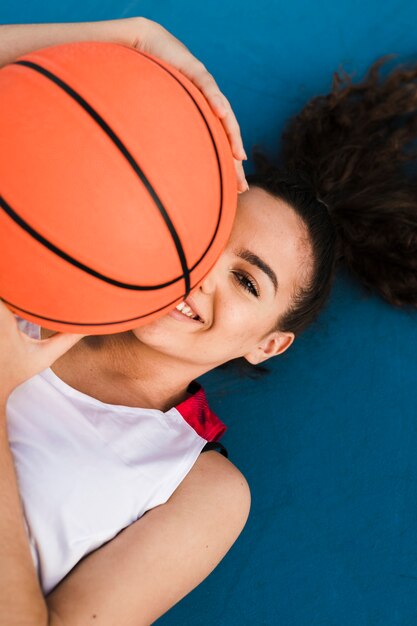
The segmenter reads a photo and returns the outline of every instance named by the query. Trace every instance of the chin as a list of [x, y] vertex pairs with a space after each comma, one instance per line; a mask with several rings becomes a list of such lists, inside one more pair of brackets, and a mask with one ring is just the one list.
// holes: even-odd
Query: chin
[[163, 349], [164, 352], [169, 352], [170, 345], [175, 342], [172, 330], [167, 329], [162, 318], [140, 327], [135, 328], [131, 332], [140, 342], [148, 346], [159, 350]]
[[159, 335], [163, 336], [164, 334], [166, 337], [167, 333], [160, 326], [159, 320], [147, 324], [136, 328], [131, 331], [134, 336], [141, 341], [146, 341], [146, 338], [156, 337]]

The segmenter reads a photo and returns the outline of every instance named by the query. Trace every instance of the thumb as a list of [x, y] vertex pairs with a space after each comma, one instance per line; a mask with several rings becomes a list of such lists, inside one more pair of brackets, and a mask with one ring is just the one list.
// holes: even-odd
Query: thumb
[[41, 353], [41, 360], [44, 367], [48, 367], [51, 365], [71, 348], [81, 339], [86, 336], [82, 334], [62, 333], [56, 333], [55, 335], [43, 340], [38, 343]]

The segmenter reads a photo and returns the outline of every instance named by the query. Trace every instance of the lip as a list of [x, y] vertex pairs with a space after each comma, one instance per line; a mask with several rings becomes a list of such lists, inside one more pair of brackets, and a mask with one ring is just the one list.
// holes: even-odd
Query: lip
[[198, 309], [195, 305], [191, 297], [188, 297], [184, 302], [189, 306], [192, 311], [194, 315], [199, 315], [197, 316], [201, 319], [197, 320], [187, 316], [176, 309], [171, 310], [168, 315], [172, 317], [181, 321], [187, 322], [200, 325], [200, 326], [205, 323]]
[[187, 316], [176, 309], [174, 309], [168, 313], [168, 316], [172, 317], [175, 319], [188, 323], [192, 323], [192, 324], [201, 326], [203, 322], [199, 321]]

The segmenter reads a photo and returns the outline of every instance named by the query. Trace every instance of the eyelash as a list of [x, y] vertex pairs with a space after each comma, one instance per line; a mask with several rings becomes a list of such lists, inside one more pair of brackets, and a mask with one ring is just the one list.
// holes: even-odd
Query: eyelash
[[260, 294], [257, 287], [255, 282], [246, 274], [243, 272], [233, 272], [233, 275], [238, 284], [242, 286], [245, 290], [253, 295], [258, 298]]

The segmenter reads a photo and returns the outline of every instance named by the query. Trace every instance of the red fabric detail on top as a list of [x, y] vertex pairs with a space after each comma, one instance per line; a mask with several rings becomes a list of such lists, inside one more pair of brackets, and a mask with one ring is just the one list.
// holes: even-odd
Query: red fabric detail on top
[[209, 407], [206, 395], [203, 389], [198, 383], [194, 383], [196, 387], [195, 393], [184, 401], [175, 407], [180, 413], [187, 423], [203, 438], [207, 441], [218, 441], [222, 436], [226, 430], [226, 426]]

